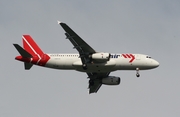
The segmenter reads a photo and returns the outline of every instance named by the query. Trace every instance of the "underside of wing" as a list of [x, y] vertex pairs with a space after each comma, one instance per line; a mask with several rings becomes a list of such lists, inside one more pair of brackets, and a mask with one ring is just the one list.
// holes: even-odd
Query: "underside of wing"
[[110, 74], [108, 73], [87, 73], [88, 77], [90, 78], [89, 83], [89, 94], [93, 93], [97, 93], [97, 92], [100, 88], [102, 84], [101, 80], [102, 82], [102, 78], [106, 77]]
[[102, 84], [100, 80], [101, 79], [95, 79], [93, 82], [92, 86], [90, 81], [89, 84], [89, 94], [93, 93], [97, 93], [97, 92], [101, 86]]

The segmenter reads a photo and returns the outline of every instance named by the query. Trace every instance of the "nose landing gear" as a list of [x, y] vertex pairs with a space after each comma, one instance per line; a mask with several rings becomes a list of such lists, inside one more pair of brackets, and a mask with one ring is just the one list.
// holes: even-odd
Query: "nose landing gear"
[[139, 77], [140, 77], [139, 70], [139, 68], [136, 68], [136, 76]]

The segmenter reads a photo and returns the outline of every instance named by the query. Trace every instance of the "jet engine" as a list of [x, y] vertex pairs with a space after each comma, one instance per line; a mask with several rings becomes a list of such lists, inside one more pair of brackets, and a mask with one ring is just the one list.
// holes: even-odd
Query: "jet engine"
[[109, 85], [119, 85], [121, 80], [120, 77], [113, 76], [109, 76], [107, 77], [102, 79], [102, 84]]
[[97, 61], [100, 62], [104, 62], [109, 61], [109, 60], [111, 56], [111, 54], [109, 53], [105, 53], [101, 52], [99, 53], [95, 53], [91, 55], [91, 57], [92, 59]]

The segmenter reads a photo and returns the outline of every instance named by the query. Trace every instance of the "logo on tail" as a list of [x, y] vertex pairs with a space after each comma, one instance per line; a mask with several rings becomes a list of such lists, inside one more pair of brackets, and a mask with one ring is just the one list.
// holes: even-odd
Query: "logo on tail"
[[23, 42], [23, 46], [26, 51], [27, 51], [33, 56], [32, 63], [36, 64], [40, 64], [38, 63], [42, 60], [44, 53], [43, 52], [35, 42], [30, 35], [23, 35], [22, 38]]
[[30, 54], [35, 55], [40, 55], [38, 56], [45, 54], [43, 52], [39, 47], [34, 41], [30, 35], [23, 35], [22, 37], [23, 41], [23, 45], [24, 49], [30, 53]]

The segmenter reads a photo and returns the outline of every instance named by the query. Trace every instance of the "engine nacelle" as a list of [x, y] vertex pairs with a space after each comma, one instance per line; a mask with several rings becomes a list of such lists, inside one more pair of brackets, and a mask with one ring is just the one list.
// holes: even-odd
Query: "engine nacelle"
[[102, 79], [102, 84], [109, 85], [119, 85], [121, 80], [120, 77], [110, 76], [107, 77]]
[[99, 62], [104, 62], [109, 61], [111, 54], [110, 53], [106, 53], [100, 52], [101, 53], [96, 53], [92, 54], [91, 58], [94, 60], [98, 61]]

